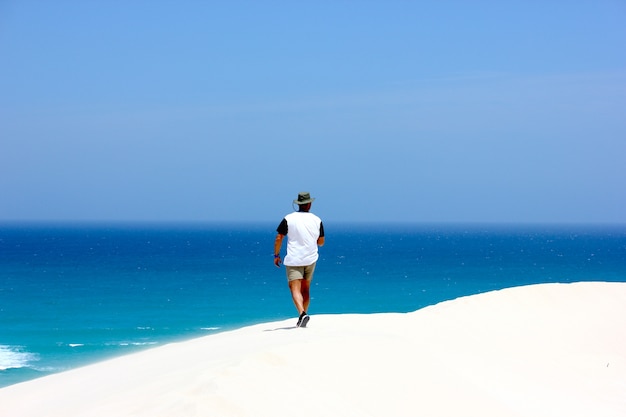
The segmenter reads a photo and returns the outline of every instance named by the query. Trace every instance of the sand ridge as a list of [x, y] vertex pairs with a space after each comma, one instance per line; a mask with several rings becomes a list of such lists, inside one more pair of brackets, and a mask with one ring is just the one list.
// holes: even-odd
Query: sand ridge
[[570, 284], [544, 284], [505, 289], [440, 303], [411, 313], [314, 315], [307, 329], [295, 329], [295, 319], [257, 325], [148, 350], [9, 387], [0, 390], [0, 415], [69, 417], [74, 416], [289, 416], [524, 416], [626, 416], [626, 308], [626, 283], [583, 282]]

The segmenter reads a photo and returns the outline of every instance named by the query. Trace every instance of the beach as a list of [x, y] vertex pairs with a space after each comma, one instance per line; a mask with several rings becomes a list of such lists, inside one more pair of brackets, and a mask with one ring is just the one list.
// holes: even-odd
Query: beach
[[174, 343], [0, 389], [0, 415], [68, 417], [73, 416], [316, 416], [534, 416], [626, 416], [626, 302], [626, 283], [581, 282], [566, 284], [544, 284], [515, 287], [447, 301], [409, 313], [314, 315], [307, 329], [295, 329], [295, 319], [255, 325], [179, 343]]

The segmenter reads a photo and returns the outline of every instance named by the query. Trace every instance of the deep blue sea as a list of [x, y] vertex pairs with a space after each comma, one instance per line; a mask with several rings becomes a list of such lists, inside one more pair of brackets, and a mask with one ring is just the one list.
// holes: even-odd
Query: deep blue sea
[[[0, 387], [158, 345], [259, 323], [296, 317], [283, 270], [273, 266], [273, 247], [276, 224], [178, 225], [119, 224], [115, 225], [11, 225], [0, 225]], [[310, 315], [332, 313], [408, 312], [446, 300], [503, 288], [537, 283], [588, 281], [626, 281], [626, 226], [600, 226], [378, 225], [325, 223], [326, 245], [321, 248], [312, 291]]]

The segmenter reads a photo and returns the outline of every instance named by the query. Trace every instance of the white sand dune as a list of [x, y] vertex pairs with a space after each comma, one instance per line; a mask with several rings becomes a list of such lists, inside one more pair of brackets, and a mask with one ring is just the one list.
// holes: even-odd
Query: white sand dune
[[339, 315], [314, 315], [307, 329], [292, 329], [295, 320], [258, 325], [154, 349], [0, 389], [0, 416], [74, 417], [103, 416], [206, 416], [253, 417], [448, 416], [568, 416], [626, 416], [626, 283], [597, 283], [547, 284], [513, 288], [454, 300], [405, 314]]

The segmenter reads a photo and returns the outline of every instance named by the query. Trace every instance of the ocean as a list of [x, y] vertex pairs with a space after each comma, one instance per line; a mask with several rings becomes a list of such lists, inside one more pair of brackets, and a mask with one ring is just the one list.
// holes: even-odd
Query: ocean
[[[297, 315], [288, 290], [284, 269], [273, 266], [273, 248], [276, 224], [0, 224], [0, 387], [59, 372], [139, 350], [263, 322], [293, 318]], [[310, 312], [312, 325], [316, 314], [408, 312], [451, 299], [509, 287], [539, 283], [589, 281], [626, 281], [626, 225], [615, 226], [354, 224], [325, 223], [326, 243], [321, 249], [312, 289]]]

